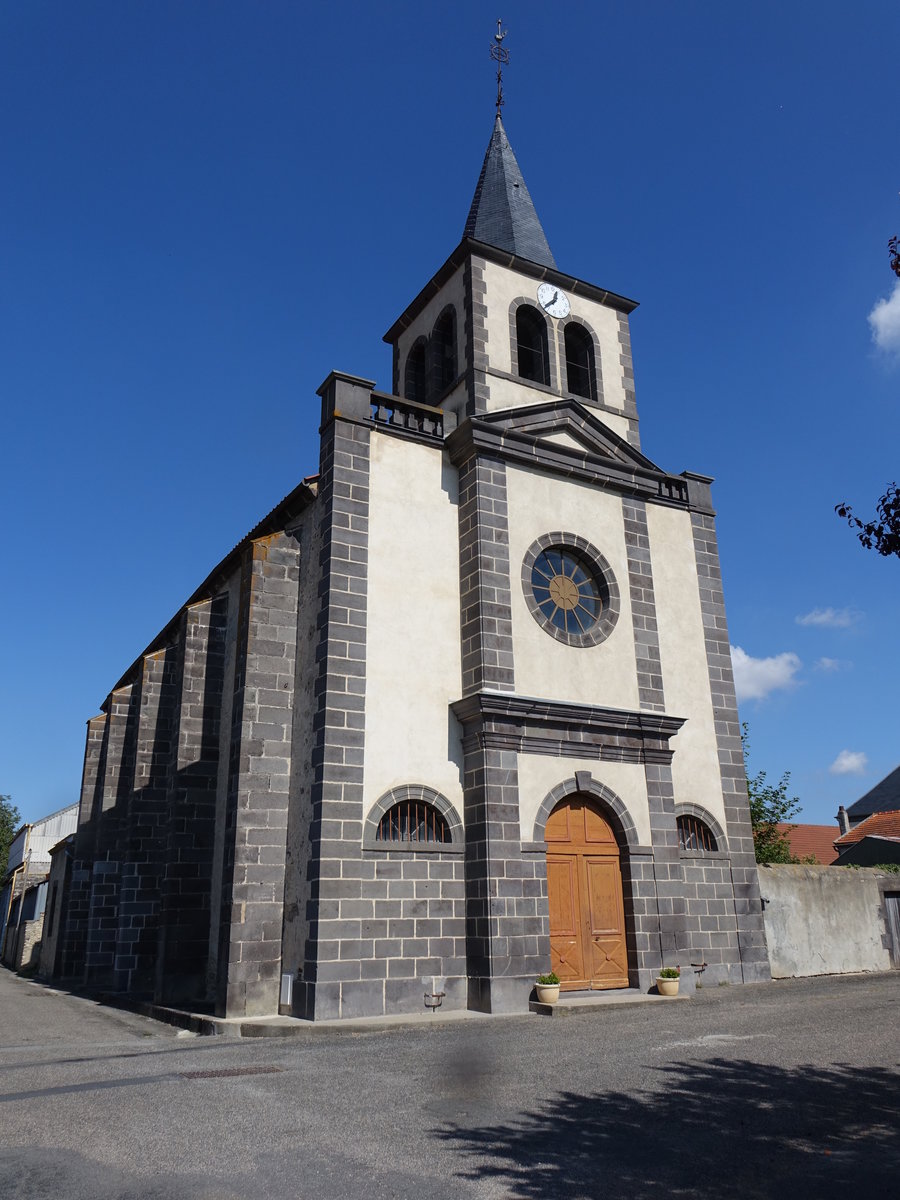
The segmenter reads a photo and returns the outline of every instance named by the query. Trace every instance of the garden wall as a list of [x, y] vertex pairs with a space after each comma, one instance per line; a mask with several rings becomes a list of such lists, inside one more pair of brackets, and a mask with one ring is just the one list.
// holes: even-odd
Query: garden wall
[[900, 879], [895, 875], [887, 875], [873, 868], [860, 870], [816, 865], [759, 865], [758, 870], [772, 977], [777, 978], [891, 970], [891, 963], [883, 897], [884, 891], [900, 891]]

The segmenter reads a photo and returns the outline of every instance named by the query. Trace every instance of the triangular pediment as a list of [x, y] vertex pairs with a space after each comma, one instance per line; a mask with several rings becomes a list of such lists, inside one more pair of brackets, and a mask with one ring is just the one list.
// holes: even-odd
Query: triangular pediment
[[506, 410], [481, 416], [476, 420], [506, 437], [531, 443], [537, 448], [543, 446], [550, 450], [567, 452], [590, 461], [605, 461], [631, 471], [662, 473], [661, 469], [602, 421], [593, 411], [573, 400], [566, 400]]
[[696, 488], [701, 511], [707, 511], [708, 494], [700, 492], [711, 481], [702, 476], [672, 475], [662, 470], [601, 420], [595, 411], [572, 398], [468, 417], [446, 440], [452, 461], [457, 464], [465, 461], [472, 451], [539, 471], [580, 479], [607, 489], [668, 504], [692, 505], [691, 488]]

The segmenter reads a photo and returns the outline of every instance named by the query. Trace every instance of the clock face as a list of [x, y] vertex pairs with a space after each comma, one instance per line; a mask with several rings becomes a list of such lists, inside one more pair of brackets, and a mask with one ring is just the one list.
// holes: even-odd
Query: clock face
[[569, 301], [565, 293], [554, 285], [547, 283], [543, 283], [538, 287], [537, 296], [540, 304], [547, 313], [555, 318], [562, 318], [568, 315], [570, 311]]

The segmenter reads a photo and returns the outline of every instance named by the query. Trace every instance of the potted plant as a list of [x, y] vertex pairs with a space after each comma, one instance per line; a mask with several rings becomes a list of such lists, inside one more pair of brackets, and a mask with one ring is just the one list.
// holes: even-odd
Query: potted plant
[[558, 976], [554, 971], [544, 975], [539, 976], [535, 984], [537, 999], [539, 1003], [554, 1004], [558, 1002], [560, 990], [560, 981]]
[[662, 967], [656, 980], [657, 989], [659, 994], [665, 996], [676, 996], [679, 990], [680, 968], [676, 967]]

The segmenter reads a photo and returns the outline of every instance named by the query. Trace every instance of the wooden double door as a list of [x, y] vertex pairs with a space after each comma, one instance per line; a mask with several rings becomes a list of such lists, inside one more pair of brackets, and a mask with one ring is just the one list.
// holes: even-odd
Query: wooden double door
[[610, 826], [590, 802], [574, 797], [553, 810], [546, 824], [547, 861], [552, 969], [559, 975], [562, 990], [595, 990], [628, 986], [628, 974], [623, 895], [618, 846]]

